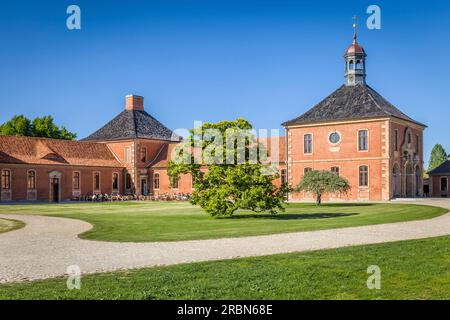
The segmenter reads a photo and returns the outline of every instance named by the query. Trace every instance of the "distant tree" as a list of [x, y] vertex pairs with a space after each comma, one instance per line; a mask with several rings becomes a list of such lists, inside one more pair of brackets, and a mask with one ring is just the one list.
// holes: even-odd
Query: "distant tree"
[[[284, 211], [285, 195], [289, 189], [285, 184], [277, 188], [272, 181], [278, 177], [277, 171], [269, 164], [265, 163], [258, 150], [264, 146], [254, 142], [256, 138], [249, 133], [252, 128], [251, 124], [245, 119], [240, 118], [235, 121], [223, 121], [216, 123], [204, 123], [199, 127], [190, 130], [190, 136], [184, 140], [184, 148], [169, 162], [168, 171], [171, 181], [176, 181], [179, 175], [191, 173], [195, 187], [190, 202], [201, 207], [212, 216], [231, 215], [238, 209], [244, 209], [259, 212], [267, 211], [273, 213]], [[253, 161], [250, 157], [253, 153], [259, 156]], [[201, 161], [197, 160], [199, 152], [201, 156]]]
[[66, 140], [75, 140], [77, 136], [76, 134], [68, 131], [65, 126], [61, 126], [60, 133], [60, 138]]
[[37, 117], [33, 120], [32, 124], [33, 136], [39, 137], [56, 138], [60, 138], [60, 131], [57, 125], [53, 123], [53, 118], [50, 116], [45, 116], [43, 117]]
[[0, 134], [2, 135], [19, 136], [27, 136], [31, 135], [31, 124], [30, 120], [23, 115], [16, 115], [10, 120], [6, 122], [2, 125], [0, 129]]
[[295, 191], [303, 191], [311, 193], [315, 195], [316, 199], [316, 204], [320, 206], [322, 202], [323, 195], [330, 193], [345, 194], [350, 190], [350, 186], [348, 181], [334, 173], [329, 171], [324, 171], [314, 170], [306, 173], [305, 174], [299, 184], [295, 189]]
[[436, 144], [433, 148], [431, 152], [429, 164], [428, 171], [430, 171], [436, 168], [446, 161], [448, 158], [447, 154], [445, 150], [441, 144]]
[[37, 117], [32, 121], [22, 115], [16, 115], [10, 120], [6, 122], [0, 126], [0, 135], [19, 136], [29, 136], [51, 138], [58, 139], [73, 140], [76, 138], [76, 134], [69, 131], [63, 126], [60, 128], [55, 124], [53, 119], [51, 116]]

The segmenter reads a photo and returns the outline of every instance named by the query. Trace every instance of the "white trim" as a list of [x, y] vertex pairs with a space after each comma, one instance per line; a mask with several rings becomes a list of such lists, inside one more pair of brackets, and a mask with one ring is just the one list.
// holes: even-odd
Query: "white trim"
[[[338, 130], [335, 130], [331, 131], [328, 135], [328, 143], [332, 145], [333, 146], [339, 145], [342, 141], [342, 135], [340, 131]], [[339, 141], [335, 143], [331, 142], [330, 137], [331, 139], [331, 135], [335, 133], [337, 133], [339, 136]]]

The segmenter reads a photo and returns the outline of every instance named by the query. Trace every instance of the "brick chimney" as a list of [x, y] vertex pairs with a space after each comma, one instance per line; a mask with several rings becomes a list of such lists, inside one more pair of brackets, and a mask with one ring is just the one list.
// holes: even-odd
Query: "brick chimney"
[[131, 94], [126, 96], [126, 110], [140, 110], [140, 111], [144, 110], [144, 99], [142, 96], [134, 95]]

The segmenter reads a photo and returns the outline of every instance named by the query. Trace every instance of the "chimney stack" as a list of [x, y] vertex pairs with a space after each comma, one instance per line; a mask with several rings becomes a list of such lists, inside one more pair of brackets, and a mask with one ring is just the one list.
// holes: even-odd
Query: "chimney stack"
[[126, 96], [126, 110], [138, 110], [143, 111], [144, 109], [144, 102], [143, 104], [144, 99], [142, 96], [134, 95], [131, 94]]

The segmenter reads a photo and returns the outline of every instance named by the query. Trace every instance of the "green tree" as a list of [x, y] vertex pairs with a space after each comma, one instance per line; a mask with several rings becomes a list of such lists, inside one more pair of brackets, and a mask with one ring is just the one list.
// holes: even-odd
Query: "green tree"
[[316, 204], [320, 206], [322, 202], [322, 195], [329, 193], [346, 194], [350, 189], [349, 183], [346, 179], [341, 177], [334, 173], [329, 171], [312, 170], [306, 173], [305, 174], [299, 184], [294, 190], [299, 192], [303, 191], [311, 193], [315, 195], [316, 199]]
[[69, 131], [63, 126], [60, 128], [55, 124], [53, 119], [51, 116], [37, 117], [32, 121], [22, 115], [16, 115], [10, 120], [6, 122], [0, 126], [0, 135], [7, 135], [43, 137], [48, 138], [59, 139], [72, 140], [76, 139], [76, 134]]
[[12, 119], [6, 122], [2, 125], [0, 129], [0, 134], [2, 135], [19, 136], [29, 136], [31, 133], [31, 124], [30, 120], [23, 115], [15, 115]]
[[237, 209], [245, 209], [257, 212], [267, 211], [273, 213], [284, 210], [283, 204], [286, 200], [285, 194], [290, 190], [285, 184], [280, 187], [274, 186], [272, 181], [279, 176], [275, 168], [267, 162], [266, 152], [262, 145], [256, 142], [256, 137], [249, 131], [253, 128], [247, 120], [240, 118], [235, 121], [223, 121], [216, 123], [205, 123], [198, 127], [190, 130], [190, 136], [184, 140], [184, 143], [179, 145], [168, 166], [168, 172], [172, 182], [182, 174], [190, 173], [193, 179], [194, 189], [191, 199], [191, 203], [202, 207], [205, 211], [213, 216], [232, 215]]
[[428, 172], [436, 168], [446, 161], [447, 159], [447, 154], [445, 150], [441, 144], [436, 144], [433, 148], [431, 152], [429, 164]]

